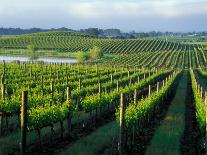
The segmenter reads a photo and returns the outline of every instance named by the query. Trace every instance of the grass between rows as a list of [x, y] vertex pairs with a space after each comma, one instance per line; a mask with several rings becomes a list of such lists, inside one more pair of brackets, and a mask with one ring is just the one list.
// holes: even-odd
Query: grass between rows
[[96, 131], [89, 135], [83, 138], [82, 138], [72, 145], [65, 148], [60, 151], [60, 150], [54, 154], [65, 155], [94, 155], [98, 154], [106, 147], [112, 143], [114, 136], [115, 138], [118, 134], [119, 128], [118, 124], [114, 121], [113, 121], [97, 129]]
[[176, 155], [181, 154], [180, 144], [181, 142], [184, 131], [185, 125], [185, 104], [187, 89], [187, 72], [184, 72], [183, 76], [180, 81], [174, 98], [172, 101], [167, 114], [165, 118], [158, 129], [156, 131], [152, 139], [150, 144], [147, 149], [146, 154], [149, 155], [155, 155], [153, 154], [160, 155]]

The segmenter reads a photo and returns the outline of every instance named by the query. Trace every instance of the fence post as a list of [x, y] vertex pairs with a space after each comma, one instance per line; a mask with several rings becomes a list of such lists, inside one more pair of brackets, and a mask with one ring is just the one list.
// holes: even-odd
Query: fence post
[[22, 100], [21, 115], [21, 155], [25, 155], [26, 153], [26, 141], [27, 125], [27, 111], [28, 95], [28, 91], [23, 91], [22, 94]]
[[125, 138], [124, 134], [125, 136], [125, 127], [124, 116], [125, 110], [126, 106], [125, 108], [126, 102], [125, 104], [126, 98], [124, 97], [126, 97], [124, 93], [121, 93], [120, 100], [120, 128], [119, 143], [119, 155], [123, 155], [124, 153], [123, 154], [124, 148], [123, 148], [124, 146]]

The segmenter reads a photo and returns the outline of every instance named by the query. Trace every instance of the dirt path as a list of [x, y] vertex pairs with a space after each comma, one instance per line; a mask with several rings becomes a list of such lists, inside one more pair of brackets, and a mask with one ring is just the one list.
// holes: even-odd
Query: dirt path
[[185, 127], [185, 106], [187, 90], [187, 72], [184, 72], [183, 77], [181, 77], [179, 84], [177, 88], [176, 94], [173, 100], [172, 101], [167, 114], [165, 118], [158, 129], [156, 131], [152, 139], [150, 144], [147, 148], [146, 153], [148, 155], [176, 155], [181, 154], [181, 150], [180, 146], [184, 131]]

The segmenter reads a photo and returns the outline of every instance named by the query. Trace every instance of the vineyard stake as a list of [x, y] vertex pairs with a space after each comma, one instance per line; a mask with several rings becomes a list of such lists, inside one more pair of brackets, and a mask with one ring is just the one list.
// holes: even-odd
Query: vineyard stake
[[81, 90], [81, 88], [82, 82], [80, 78], [79, 81], [79, 88], [78, 86], [79, 90]]
[[98, 85], [99, 87], [99, 96], [101, 99], [102, 91], [102, 86], [100, 81]]
[[96, 74], [98, 74], [98, 65], [96, 63]]
[[44, 96], [44, 80], [42, 75], [41, 77], [41, 81], [42, 93]]
[[2, 135], [3, 127], [3, 113], [1, 111], [0, 116], [0, 135]]
[[51, 90], [52, 100], [54, 97], [54, 80], [52, 80], [51, 85]]
[[119, 143], [119, 155], [122, 155], [124, 150], [123, 145], [124, 147], [125, 138], [124, 140], [125, 128], [124, 115], [125, 111], [125, 107], [126, 103], [125, 104], [126, 99], [125, 96], [126, 98], [125, 94], [121, 93], [120, 100], [120, 128]]
[[5, 84], [3, 82], [2, 87], [2, 97], [5, 102]]
[[[71, 115], [69, 110], [68, 117], [68, 129], [70, 133], [71, 130]], [[71, 98], [71, 91], [69, 87], [67, 87], [67, 100], [68, 102]], [[70, 102], [69, 101], [69, 103], [70, 103]]]
[[205, 105], [205, 109], [206, 121], [206, 128], [205, 131], [206, 129], [205, 136], [205, 152], [207, 152], [207, 92], [205, 92], [205, 102], [204, 100]]
[[134, 103], [137, 103], [137, 89], [135, 89], [134, 92]]
[[119, 81], [117, 79], [117, 92], [119, 92]]
[[23, 91], [22, 94], [22, 100], [21, 115], [21, 155], [25, 155], [26, 153], [26, 141], [27, 125], [27, 112], [28, 96], [28, 91]]
[[131, 77], [129, 81], [129, 86], [131, 86], [132, 82], [132, 81]]
[[165, 86], [165, 80], [163, 80], [162, 88], [163, 87]]
[[111, 74], [111, 83], [113, 83], [113, 74]]
[[159, 82], [157, 82], [157, 94], [159, 91]]
[[151, 85], [149, 85], [148, 96], [149, 98], [151, 95]]

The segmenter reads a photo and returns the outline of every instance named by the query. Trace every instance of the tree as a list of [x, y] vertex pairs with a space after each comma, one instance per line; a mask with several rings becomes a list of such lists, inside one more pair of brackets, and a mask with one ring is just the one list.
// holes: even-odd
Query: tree
[[29, 52], [34, 53], [36, 50], [34, 46], [35, 45], [28, 45], [27, 48], [29, 51]]
[[89, 28], [84, 30], [86, 34], [94, 36], [98, 36], [99, 35], [99, 31], [98, 28]]
[[87, 52], [79, 51], [78, 51], [76, 55], [77, 57], [78, 62], [82, 63], [83, 62], [87, 61], [89, 58], [89, 56]]
[[102, 49], [96, 46], [92, 47], [94, 48], [89, 49], [89, 52], [91, 60], [101, 59], [99, 58], [103, 57], [103, 53]]

